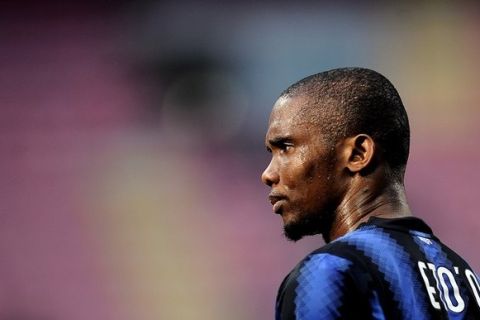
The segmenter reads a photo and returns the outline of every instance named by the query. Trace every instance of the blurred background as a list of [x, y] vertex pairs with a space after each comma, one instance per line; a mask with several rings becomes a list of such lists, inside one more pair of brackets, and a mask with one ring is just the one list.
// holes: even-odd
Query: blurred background
[[0, 1], [0, 319], [46, 320], [123, 319], [273, 319], [275, 295], [281, 280], [305, 254], [322, 245], [321, 237], [312, 237], [294, 244], [283, 239], [280, 218], [274, 215], [267, 200], [268, 188], [261, 184], [260, 175], [270, 159], [263, 144], [270, 109], [280, 92], [294, 82], [310, 74], [337, 67], [359, 66], [377, 69], [395, 84], [409, 113], [412, 130], [412, 144], [406, 184], [410, 202], [416, 215], [427, 221], [441, 239], [465, 257], [476, 270], [480, 270], [479, 170], [480, 70], [480, 7], [474, 4], [444, 1], [378, 5], [343, 1], [328, 2], [246, 1], [171, 2], [165, 1], [78, 1]]

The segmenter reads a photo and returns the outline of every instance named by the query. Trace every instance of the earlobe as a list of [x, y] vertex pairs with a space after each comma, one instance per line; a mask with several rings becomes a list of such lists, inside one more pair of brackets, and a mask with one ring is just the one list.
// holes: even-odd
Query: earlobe
[[368, 166], [372, 161], [375, 151], [375, 144], [373, 140], [369, 135], [363, 134], [358, 135], [347, 139], [346, 143], [348, 158], [346, 165], [349, 170], [353, 173], [359, 172]]

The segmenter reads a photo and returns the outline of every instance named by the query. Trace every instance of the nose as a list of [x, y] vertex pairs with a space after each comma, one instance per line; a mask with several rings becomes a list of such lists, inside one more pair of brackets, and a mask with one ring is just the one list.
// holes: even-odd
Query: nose
[[279, 178], [278, 171], [272, 160], [262, 174], [261, 177], [263, 183], [270, 187], [275, 184], [279, 183]]

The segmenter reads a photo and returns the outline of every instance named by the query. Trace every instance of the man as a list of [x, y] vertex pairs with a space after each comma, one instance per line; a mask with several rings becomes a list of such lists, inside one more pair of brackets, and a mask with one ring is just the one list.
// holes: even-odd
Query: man
[[262, 174], [262, 181], [271, 188], [269, 199], [273, 206], [273, 211], [282, 216], [286, 238], [296, 241], [307, 235], [322, 234], [327, 244], [304, 258], [283, 281], [278, 293], [276, 307], [276, 320], [295, 319], [299, 320], [330, 319], [480, 319], [480, 287], [478, 279], [463, 259], [439, 241], [423, 221], [413, 217], [407, 203], [403, 181], [409, 150], [409, 127], [407, 115], [397, 91], [385, 77], [371, 70], [359, 68], [343, 68], [320, 73], [301, 80], [284, 91], [273, 107], [265, 144], [273, 159]]

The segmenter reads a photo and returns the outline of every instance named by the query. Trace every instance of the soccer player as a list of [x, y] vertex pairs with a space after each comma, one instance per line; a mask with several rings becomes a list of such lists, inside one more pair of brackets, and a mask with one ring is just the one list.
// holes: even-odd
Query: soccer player
[[269, 196], [274, 212], [282, 216], [286, 238], [296, 241], [307, 235], [322, 234], [326, 245], [308, 255], [293, 269], [280, 286], [276, 304], [276, 319], [318, 320], [323, 319], [480, 319], [480, 287], [478, 278], [466, 262], [457, 254], [443, 244], [423, 221], [413, 216], [408, 206], [404, 188], [404, 176], [409, 150], [409, 127], [407, 115], [397, 91], [387, 79], [375, 71], [361, 68], [343, 68], [316, 74], [299, 81], [284, 91], [273, 107], [266, 136], [266, 147], [272, 155], [271, 162], [262, 174], [262, 181], [272, 189]]

